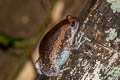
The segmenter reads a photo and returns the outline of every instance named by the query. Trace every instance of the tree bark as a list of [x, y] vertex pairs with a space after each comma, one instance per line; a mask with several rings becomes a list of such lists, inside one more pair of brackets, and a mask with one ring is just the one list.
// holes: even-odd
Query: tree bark
[[[120, 12], [115, 12], [111, 9], [112, 3], [110, 3], [105, 0], [97, 0], [93, 7], [89, 9], [91, 10], [90, 11], [87, 16], [83, 23], [80, 26], [79, 32], [75, 35], [77, 39], [80, 34], [80, 32], [83, 32], [84, 34], [85, 43], [80, 47], [78, 51], [72, 51], [72, 53], [69, 59], [65, 65], [63, 66], [66, 67], [70, 67], [70, 69], [63, 72], [60, 76], [49, 78], [45, 79], [48, 80], [119, 80], [120, 78], [120, 39]], [[39, 76], [38, 80], [41, 80]], [[82, 15], [82, 12], [81, 13]]]

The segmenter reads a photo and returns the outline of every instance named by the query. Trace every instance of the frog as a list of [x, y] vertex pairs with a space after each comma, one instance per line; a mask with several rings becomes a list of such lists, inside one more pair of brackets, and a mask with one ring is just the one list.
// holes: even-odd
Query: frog
[[42, 39], [39, 45], [39, 57], [35, 64], [35, 67], [39, 75], [44, 75], [49, 77], [53, 77], [57, 76], [61, 73], [71, 68], [67, 67], [68, 68], [63, 68], [64, 65], [67, 61], [70, 55], [72, 50], [78, 50], [80, 47], [85, 41], [86, 40], [82, 40], [84, 34], [82, 33], [80, 34], [79, 39], [80, 40], [76, 40], [75, 37], [76, 34], [78, 30], [79, 26], [79, 21], [77, 17], [74, 17], [70, 15], [66, 16], [66, 18], [56, 25], [49, 31], [48, 31]]

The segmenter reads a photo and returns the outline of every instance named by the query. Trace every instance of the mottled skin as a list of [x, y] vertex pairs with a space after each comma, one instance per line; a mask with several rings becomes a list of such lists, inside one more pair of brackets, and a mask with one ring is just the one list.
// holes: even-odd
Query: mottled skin
[[72, 46], [73, 46], [74, 37], [78, 29], [79, 25], [78, 19], [76, 17], [68, 16], [67, 15], [66, 19], [65, 19], [59, 23], [44, 36], [40, 43], [39, 50], [39, 58], [36, 63], [36, 68], [38, 73], [41, 75], [43, 74], [50, 77], [51, 76], [57, 76], [60, 72], [64, 72], [63, 71], [68, 69], [69, 68], [62, 69], [60, 68], [64, 65], [68, 58], [69, 58], [71, 49], [75, 49], [79, 47], [82, 44], [76, 45], [74, 46], [78, 46], [73, 48]]

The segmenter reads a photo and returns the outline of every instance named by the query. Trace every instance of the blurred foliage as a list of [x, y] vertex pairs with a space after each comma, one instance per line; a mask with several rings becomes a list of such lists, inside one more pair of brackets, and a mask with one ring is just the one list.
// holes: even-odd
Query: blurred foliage
[[6, 35], [2, 33], [0, 33], [0, 48], [5, 49], [9, 48], [14, 47], [14, 45], [15, 43], [23, 41], [23, 39], [14, 38], [10, 36]]
[[[4, 49], [2, 50], [7, 50], [11, 48], [17, 49], [15, 48], [17, 48], [23, 51], [20, 52], [24, 52], [20, 54], [22, 54], [22, 57], [19, 62], [17, 66], [15, 66], [14, 71], [13, 69], [11, 73], [10, 71], [10, 74], [8, 78], [8, 80], [15, 80], [17, 76], [21, 70], [28, 59], [32, 61], [32, 54], [34, 50], [35, 49], [37, 44], [38, 44], [40, 39], [44, 32], [47, 26], [51, 21], [51, 13], [54, 6], [57, 1], [58, 0], [53, 0], [53, 4], [52, 2], [51, 6], [52, 4], [51, 8], [49, 8], [46, 15], [42, 21], [41, 21], [39, 26], [35, 33], [30, 37], [28, 38], [23, 39], [19, 38], [15, 38], [9, 35], [5, 35], [4, 33], [0, 33], [0, 48]], [[17, 50], [16, 53], [17, 55]]]

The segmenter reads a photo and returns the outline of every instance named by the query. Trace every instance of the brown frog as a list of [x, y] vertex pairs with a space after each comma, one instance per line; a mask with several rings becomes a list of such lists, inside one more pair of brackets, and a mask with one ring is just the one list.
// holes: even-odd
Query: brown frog
[[50, 30], [43, 38], [40, 43], [39, 50], [39, 59], [36, 61], [35, 66], [37, 70], [37, 71], [40, 75], [44, 75], [43, 74], [49, 77], [53, 76], [57, 76], [58, 75], [62, 72], [70, 68], [67, 68], [61, 69], [62, 67], [66, 62], [70, 55], [71, 51], [71, 50], [78, 49], [80, 46], [84, 41], [85, 40], [81, 41], [83, 34], [81, 34], [81, 36], [79, 40], [80, 41], [74, 42], [77, 44], [73, 44], [73, 43], [75, 39], [76, 38], [74, 38], [77, 31], [78, 31], [79, 23], [78, 19], [75, 17], [73, 17], [69, 15], [69, 16], [65, 17], [67, 18], [63, 20]]

